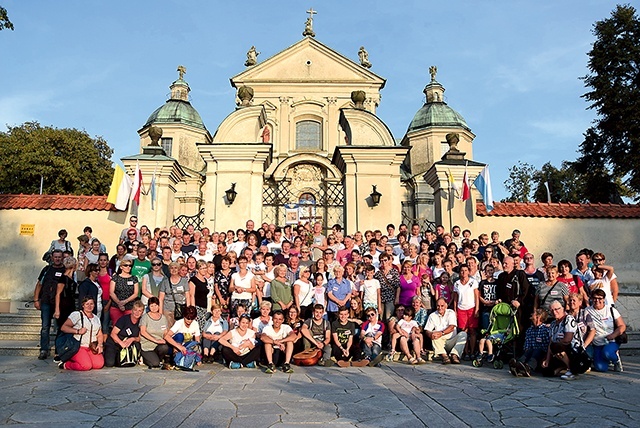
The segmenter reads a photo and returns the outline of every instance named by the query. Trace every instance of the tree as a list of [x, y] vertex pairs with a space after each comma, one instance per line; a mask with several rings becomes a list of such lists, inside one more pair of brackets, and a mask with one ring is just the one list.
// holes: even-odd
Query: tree
[[534, 196], [534, 200], [538, 202], [548, 202], [547, 188], [544, 183], [548, 184], [551, 202], [574, 203], [585, 202], [585, 191], [582, 178], [575, 170], [570, 162], [564, 161], [559, 169], [554, 166], [549, 162], [543, 165], [540, 170], [535, 172], [534, 177], [535, 187]]
[[57, 129], [49, 126], [43, 127], [37, 122], [27, 122], [20, 126], [8, 128], [8, 133], [0, 132], [0, 193], [21, 193], [30, 194], [39, 193], [41, 178], [43, 178], [43, 193], [48, 194], [104, 195], [108, 193], [113, 173], [111, 158], [113, 151], [102, 137], [91, 138], [86, 131], [74, 129]]
[[503, 183], [511, 195], [503, 201], [510, 202], [529, 202], [531, 199], [531, 195], [534, 183], [533, 181], [536, 170], [535, 167], [525, 162], [518, 161], [517, 165], [515, 165], [509, 168], [509, 178]]
[[590, 202], [613, 202], [620, 199], [620, 195], [625, 193], [624, 186], [636, 200], [640, 193], [640, 122], [640, 39], [640, 22], [634, 8], [629, 5], [618, 5], [609, 18], [595, 23], [593, 31], [596, 39], [590, 52], [588, 64], [589, 74], [583, 78], [586, 86], [592, 89], [582, 96], [591, 103], [589, 108], [596, 110], [598, 117], [584, 135], [584, 140], [580, 147], [580, 156], [574, 164], [575, 170], [586, 180], [585, 190]]
[[11, 21], [9, 20], [7, 11], [4, 7], [0, 6], [0, 31], [4, 29], [7, 29], [14, 30], [14, 27]]

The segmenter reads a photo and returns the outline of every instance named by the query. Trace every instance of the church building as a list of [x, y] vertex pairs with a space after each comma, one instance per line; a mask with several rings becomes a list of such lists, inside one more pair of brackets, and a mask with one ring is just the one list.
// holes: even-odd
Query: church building
[[[444, 88], [436, 79], [437, 68], [430, 67], [431, 80], [424, 89], [425, 102], [412, 119], [404, 136], [397, 140], [376, 112], [386, 80], [372, 71], [366, 50], [360, 46], [358, 63], [316, 40], [310, 18], [300, 41], [259, 63], [255, 46], [247, 53], [246, 68], [229, 80], [236, 91], [236, 108], [211, 133], [189, 99], [190, 87], [185, 78], [186, 68], [178, 67], [179, 78], [170, 85], [171, 98], [151, 114], [139, 131], [141, 153], [121, 159], [131, 174], [139, 163], [144, 177], [156, 176], [156, 210], [151, 210], [150, 195], [142, 195], [138, 213], [148, 224], [167, 225], [178, 219], [215, 230], [243, 227], [246, 219], [277, 224], [320, 221], [326, 229], [337, 223], [349, 231], [383, 228], [387, 223], [441, 222], [443, 215], [433, 207], [438, 188], [446, 188], [447, 171], [453, 171], [459, 181], [462, 177], [460, 159], [471, 158], [473, 134], [463, 118], [444, 101]], [[456, 138], [454, 147], [463, 156], [426, 182], [425, 175], [449, 151], [447, 133]]]

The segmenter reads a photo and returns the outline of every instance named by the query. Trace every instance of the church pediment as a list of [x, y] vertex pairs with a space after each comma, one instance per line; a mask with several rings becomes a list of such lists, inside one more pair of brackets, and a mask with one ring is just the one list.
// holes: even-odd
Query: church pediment
[[324, 82], [339, 83], [354, 85], [363, 85], [384, 87], [386, 80], [325, 45], [310, 37], [306, 37], [295, 44], [260, 63], [231, 78], [231, 82], [234, 87], [264, 83]]

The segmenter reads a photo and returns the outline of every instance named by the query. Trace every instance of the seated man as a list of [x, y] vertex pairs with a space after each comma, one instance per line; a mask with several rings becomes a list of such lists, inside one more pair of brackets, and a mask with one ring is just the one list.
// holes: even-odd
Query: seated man
[[425, 332], [432, 342], [433, 349], [435, 354], [440, 356], [443, 364], [448, 364], [452, 362], [455, 364], [460, 364], [460, 354], [463, 350], [467, 339], [467, 334], [463, 331], [456, 333], [457, 323], [456, 313], [452, 309], [447, 309], [447, 301], [443, 298], [439, 298], [436, 303], [436, 311], [429, 315], [425, 328]]
[[282, 311], [276, 310], [272, 316], [272, 324], [265, 326], [260, 337], [263, 344], [264, 352], [268, 364], [265, 371], [268, 375], [274, 373], [281, 360], [284, 360], [282, 367], [283, 372], [288, 373], [293, 373], [290, 363], [293, 353], [293, 343], [296, 339], [296, 335], [290, 326], [284, 323], [284, 315]]
[[348, 367], [352, 365], [358, 367], [363, 367], [369, 364], [369, 361], [361, 358], [362, 353], [357, 345], [354, 337], [355, 333], [355, 324], [348, 320], [349, 316], [349, 308], [342, 306], [338, 308], [338, 319], [333, 322], [331, 326], [332, 336], [333, 341], [332, 348], [332, 354], [337, 360], [339, 367]]
[[331, 345], [331, 326], [329, 322], [324, 319], [324, 306], [320, 304], [315, 304], [313, 308], [313, 316], [304, 322], [301, 328], [301, 333], [303, 338], [304, 350], [308, 349], [312, 347], [322, 350], [323, 354], [318, 363], [319, 366], [331, 365], [331, 354], [332, 350]]

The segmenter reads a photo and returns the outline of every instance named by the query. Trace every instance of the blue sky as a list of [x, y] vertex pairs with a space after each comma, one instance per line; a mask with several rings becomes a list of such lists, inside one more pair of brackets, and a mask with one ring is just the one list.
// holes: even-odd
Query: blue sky
[[223, 118], [234, 109], [235, 94], [228, 79], [242, 70], [248, 48], [254, 44], [264, 60], [300, 40], [309, 6], [319, 11], [314, 20], [315, 38], [357, 62], [358, 47], [365, 45], [375, 73], [387, 79], [378, 113], [398, 140], [403, 136], [411, 120], [424, 101], [422, 90], [429, 79], [428, 66], [438, 65], [438, 81], [446, 87], [445, 102], [462, 114], [475, 134], [474, 159], [490, 165], [494, 196], [498, 200], [508, 196], [502, 183], [508, 176], [508, 168], [520, 160], [538, 167], [549, 161], [558, 167], [563, 160], [573, 160], [587, 128], [596, 116], [581, 97], [586, 91], [580, 77], [586, 75], [587, 54], [593, 41], [592, 28], [595, 21], [609, 17], [616, 3], [602, 0], [478, 1], [277, 1], [209, 2], [158, 0], [92, 2], [88, 1], [2, 0], [16, 31], [0, 31], [0, 77], [4, 85], [0, 95], [0, 125], [17, 125], [34, 119], [44, 125], [85, 129], [91, 136], [103, 136], [114, 150], [114, 160], [139, 152], [138, 130], [150, 114], [166, 100], [179, 63], [187, 67], [186, 79], [192, 88], [191, 99], [212, 135]]

